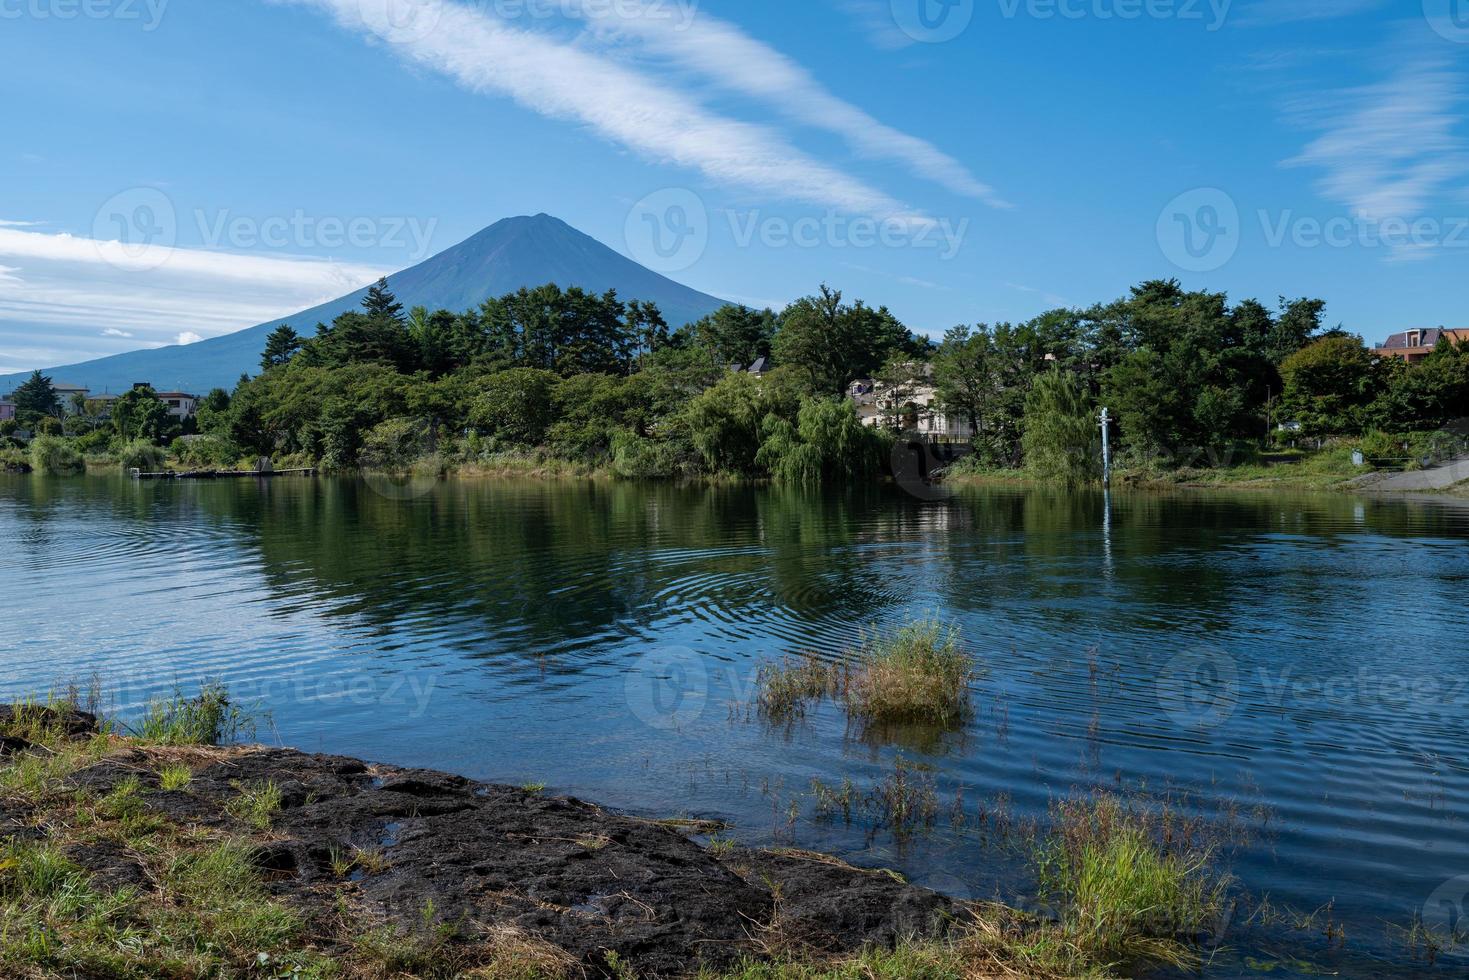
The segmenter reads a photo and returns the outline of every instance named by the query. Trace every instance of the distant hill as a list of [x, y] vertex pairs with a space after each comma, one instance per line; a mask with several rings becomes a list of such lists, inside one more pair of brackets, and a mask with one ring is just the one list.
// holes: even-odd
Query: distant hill
[[[695, 321], [723, 305], [724, 301], [688, 288], [641, 266], [553, 216], [544, 214], [505, 219], [418, 265], [390, 276], [390, 285], [406, 309], [416, 306], [461, 311], [506, 293], [551, 282], [598, 292], [615, 288], [621, 298], [656, 302], [672, 328]], [[189, 345], [142, 350], [44, 370], [55, 382], [85, 386], [94, 391], [123, 392], [137, 382], [151, 382], [155, 387], [204, 393], [215, 387], [233, 388], [242, 373], [257, 373], [266, 334], [285, 322], [307, 337], [315, 334], [316, 326], [358, 306], [366, 292], [365, 288], [314, 308], [231, 334]], [[29, 375], [0, 376], [0, 392], [9, 392]]]

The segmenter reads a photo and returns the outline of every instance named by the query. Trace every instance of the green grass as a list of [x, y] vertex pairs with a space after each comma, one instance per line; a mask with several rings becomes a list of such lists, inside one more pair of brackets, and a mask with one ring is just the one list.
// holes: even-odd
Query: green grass
[[251, 786], [235, 785], [240, 795], [226, 805], [226, 812], [231, 816], [257, 830], [262, 832], [270, 830], [274, 816], [280, 811], [282, 804], [282, 794], [279, 786], [272, 782], [267, 782]]
[[1186, 940], [1210, 933], [1219, 923], [1226, 904], [1229, 879], [1213, 872], [1214, 848], [1190, 832], [1169, 834], [1179, 826], [1175, 814], [1156, 812], [1106, 793], [1053, 806], [1051, 833], [1035, 845], [1034, 858], [1044, 894], [1062, 908], [1062, 929], [1070, 942], [1096, 962], [1147, 960], [1187, 967], [1198, 961]]
[[861, 649], [846, 695], [850, 713], [863, 722], [882, 725], [922, 723], [945, 729], [959, 726], [971, 713], [968, 684], [972, 671], [972, 660], [961, 646], [958, 631], [931, 619], [908, 624], [891, 636], [871, 641]]
[[761, 666], [758, 676], [756, 700], [762, 718], [785, 723], [802, 716], [811, 703], [830, 697], [843, 702], [850, 718], [865, 726], [919, 725], [942, 731], [956, 729], [972, 712], [968, 685], [973, 672], [973, 660], [963, 648], [958, 631], [931, 618], [911, 622], [891, 634], [873, 638], [851, 653], [845, 663], [829, 664], [812, 653]]
[[826, 662], [812, 652], [794, 657], [788, 657], [779, 662], [760, 665], [757, 680], [757, 702], [762, 716], [776, 722], [787, 722], [803, 715], [809, 704], [825, 697], [839, 695], [843, 688], [844, 665]]
[[253, 717], [231, 701], [227, 687], [218, 683], [209, 683], [193, 698], [186, 698], [181, 691], [175, 691], [172, 697], [153, 700], [131, 733], [139, 742], [150, 745], [175, 746], [215, 746], [253, 735], [255, 728]]
[[189, 766], [179, 763], [164, 765], [159, 772], [160, 786], [163, 791], [167, 792], [186, 791], [191, 784], [193, 779], [193, 772]]

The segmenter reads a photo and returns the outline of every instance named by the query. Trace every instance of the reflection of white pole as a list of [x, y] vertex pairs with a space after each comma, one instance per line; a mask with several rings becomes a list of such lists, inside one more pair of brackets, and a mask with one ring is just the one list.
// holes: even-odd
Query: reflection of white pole
[[1110, 436], [1109, 427], [1110, 419], [1109, 408], [1103, 407], [1100, 421], [1102, 436], [1103, 476], [1104, 487], [1110, 487], [1110, 461], [1109, 442]]
[[1104, 574], [1109, 580], [1112, 576], [1114, 568], [1113, 561], [1111, 530], [1111, 506], [1110, 493], [1109, 489], [1104, 489], [1103, 545], [1104, 549]]

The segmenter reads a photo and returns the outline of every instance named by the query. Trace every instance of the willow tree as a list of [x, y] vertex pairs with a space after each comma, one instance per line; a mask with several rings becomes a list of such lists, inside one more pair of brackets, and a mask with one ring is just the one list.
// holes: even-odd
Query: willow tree
[[1101, 464], [1100, 431], [1094, 420], [1088, 391], [1076, 375], [1059, 369], [1054, 369], [1038, 377], [1026, 401], [1022, 444], [1026, 470], [1037, 480], [1074, 487], [1095, 483], [1100, 477]]

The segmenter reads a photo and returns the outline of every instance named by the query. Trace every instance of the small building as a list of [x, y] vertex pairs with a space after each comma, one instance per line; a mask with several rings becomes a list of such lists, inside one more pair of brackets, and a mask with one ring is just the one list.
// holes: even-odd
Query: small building
[[1383, 358], [1394, 357], [1413, 363], [1421, 361], [1434, 351], [1441, 339], [1445, 339], [1454, 344], [1469, 341], [1469, 329], [1419, 328], [1393, 334], [1382, 346], [1373, 350], [1376, 355]]
[[52, 387], [64, 415], [70, 416], [79, 414], [80, 410], [77, 402], [77, 396], [81, 396], [83, 403], [90, 394], [90, 390], [82, 386], [66, 384], [53, 383]]
[[894, 389], [880, 381], [860, 378], [849, 386], [848, 393], [855, 406], [860, 421], [864, 426], [878, 428], [896, 421], [903, 430], [926, 436], [957, 440], [969, 440], [975, 435], [972, 427], [963, 416], [948, 414], [931, 380], [932, 370], [931, 365], [923, 365], [913, 383]]
[[169, 414], [180, 420], [190, 418], [196, 414], [199, 397], [185, 392], [170, 392], [157, 392], [156, 396], [168, 408]]
[[111, 416], [113, 408], [121, 396], [108, 393], [97, 395], [88, 396], [87, 404], [92, 413], [101, 418], [107, 418]]
[[770, 361], [768, 357], [760, 357], [748, 367], [746, 372], [758, 378], [763, 378], [765, 374], [769, 372], [770, 368]]
[[0, 399], [0, 422], [11, 421], [16, 418], [16, 406], [10, 396], [6, 396]]

